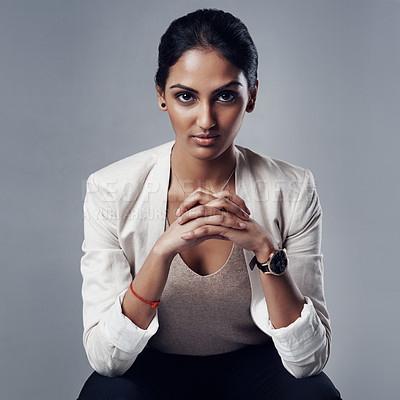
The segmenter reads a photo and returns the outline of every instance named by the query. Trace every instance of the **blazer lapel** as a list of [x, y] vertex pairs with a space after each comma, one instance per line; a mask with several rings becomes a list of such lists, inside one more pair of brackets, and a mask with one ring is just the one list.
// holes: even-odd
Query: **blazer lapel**
[[165, 226], [168, 189], [170, 177], [170, 157], [172, 146], [176, 142], [172, 141], [165, 144], [165, 146], [159, 155], [154, 169], [151, 171], [152, 175], [150, 180], [151, 184], [151, 191], [147, 205], [149, 209], [149, 217], [147, 221], [148, 226], [147, 229], [148, 233], [147, 250], [146, 255], [150, 252], [159, 237], [163, 234]]

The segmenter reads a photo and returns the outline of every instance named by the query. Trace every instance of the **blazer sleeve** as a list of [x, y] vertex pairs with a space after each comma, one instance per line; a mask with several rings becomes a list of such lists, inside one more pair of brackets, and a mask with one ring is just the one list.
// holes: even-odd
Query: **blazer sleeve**
[[91, 366], [100, 374], [107, 376], [115, 376], [122, 375], [133, 363], [138, 355], [158, 329], [158, 315], [156, 315], [146, 330], [141, 329], [122, 313], [121, 307], [124, 295], [132, 279], [131, 267], [119, 243], [117, 224], [117, 202], [116, 198], [111, 198], [106, 184], [99, 184], [93, 174], [88, 178], [84, 206], [84, 237], [82, 248], [84, 252], [81, 262], [83, 309], [83, 322], [84, 326], [83, 341], [86, 353]]
[[329, 358], [331, 337], [331, 329], [324, 294], [323, 265], [323, 257], [321, 253], [321, 246], [322, 212], [313, 176], [309, 170], [305, 170], [303, 182], [295, 202], [287, 236], [282, 246], [287, 249], [289, 261], [289, 270], [293, 278], [306, 300], [300, 317], [287, 327], [275, 329], [269, 320], [269, 332], [280, 355], [284, 366], [291, 374], [298, 378], [314, 375], [322, 371]]

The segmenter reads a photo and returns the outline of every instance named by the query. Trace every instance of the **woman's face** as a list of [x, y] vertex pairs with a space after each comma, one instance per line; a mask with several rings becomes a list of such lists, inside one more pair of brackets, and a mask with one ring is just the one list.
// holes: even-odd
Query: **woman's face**
[[256, 94], [256, 88], [251, 94], [248, 89], [247, 81], [242, 71], [229, 62], [216, 51], [210, 50], [196, 49], [185, 52], [170, 69], [164, 93], [158, 88], [159, 104], [165, 103], [166, 107], [160, 109], [167, 110], [176, 136], [175, 146], [181, 151], [185, 151], [189, 155], [199, 159], [210, 160], [216, 158], [232, 147], [235, 138], [241, 126], [245, 112], [253, 110]]

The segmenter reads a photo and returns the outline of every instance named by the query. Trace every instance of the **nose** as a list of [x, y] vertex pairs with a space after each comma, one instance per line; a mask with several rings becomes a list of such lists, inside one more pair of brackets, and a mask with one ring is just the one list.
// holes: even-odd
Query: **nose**
[[206, 131], [210, 129], [216, 125], [216, 121], [211, 104], [208, 102], [203, 102], [198, 106], [197, 125], [204, 131]]

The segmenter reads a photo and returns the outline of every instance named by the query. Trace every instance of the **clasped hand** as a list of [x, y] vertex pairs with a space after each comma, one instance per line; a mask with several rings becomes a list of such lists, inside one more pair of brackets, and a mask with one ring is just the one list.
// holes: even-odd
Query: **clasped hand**
[[199, 187], [187, 197], [176, 211], [177, 220], [172, 223], [165, 233], [169, 236], [168, 241], [172, 252], [178, 253], [209, 239], [219, 239], [232, 241], [244, 249], [257, 253], [262, 249], [264, 253], [270, 252], [276, 248], [276, 244], [271, 235], [262, 226], [249, 216], [250, 212], [245, 203], [238, 195], [228, 190], [215, 193]]

